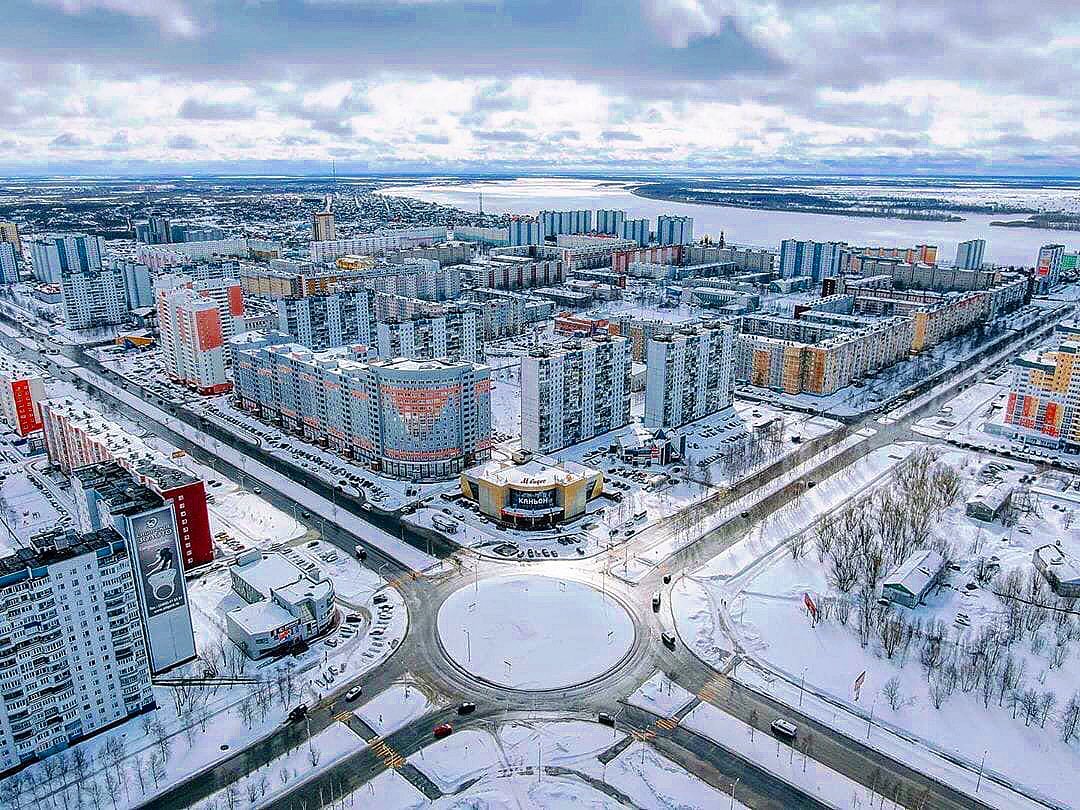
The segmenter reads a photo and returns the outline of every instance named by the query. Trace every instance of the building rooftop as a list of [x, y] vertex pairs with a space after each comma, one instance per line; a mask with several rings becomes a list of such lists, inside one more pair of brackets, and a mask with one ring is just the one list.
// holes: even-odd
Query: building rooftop
[[473, 468], [466, 473], [472, 478], [484, 479], [498, 486], [542, 486], [567, 485], [601, 475], [600, 471], [572, 461], [558, 461], [550, 457], [538, 456], [522, 464], [501, 460], [493, 460]]
[[227, 616], [247, 633], [251, 635], [275, 631], [282, 627], [299, 623], [298, 619], [286, 610], [271, 600], [266, 599], [240, 607], [228, 612]]
[[279, 590], [303, 580], [313, 582], [305, 571], [294, 564], [281, 554], [271, 553], [248, 552], [239, 556], [229, 569], [231, 574], [262, 595], [264, 599], [269, 599], [272, 590]]
[[1069, 555], [1057, 545], [1048, 544], [1035, 549], [1034, 554], [1042, 563], [1046, 569], [1051, 569], [1059, 581], [1063, 583], [1080, 583], [1080, 562]]
[[944, 565], [944, 560], [938, 552], [931, 549], [922, 549], [914, 552], [893, 572], [884, 579], [883, 586], [905, 590], [915, 596], [921, 595], [941, 570]]

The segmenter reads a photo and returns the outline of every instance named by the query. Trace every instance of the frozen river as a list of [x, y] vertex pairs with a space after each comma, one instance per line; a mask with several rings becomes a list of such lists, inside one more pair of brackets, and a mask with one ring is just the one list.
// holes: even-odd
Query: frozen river
[[630, 218], [654, 218], [663, 213], [694, 216], [696, 238], [708, 233], [715, 237], [723, 230], [727, 242], [776, 248], [784, 237], [843, 241], [858, 245], [895, 245], [938, 244], [941, 261], [952, 261], [958, 242], [979, 237], [987, 241], [986, 260], [1005, 265], [1034, 265], [1040, 245], [1052, 242], [1065, 244], [1070, 250], [1080, 246], [1080, 233], [1032, 228], [990, 227], [991, 220], [1017, 217], [965, 214], [964, 222], [936, 222], [854, 217], [757, 210], [646, 199], [633, 195], [624, 182], [575, 179], [522, 178], [514, 180], [482, 181], [451, 185], [430, 184], [383, 189], [388, 192], [476, 211], [482, 191], [485, 212], [531, 214], [543, 209], [583, 209], [612, 208], [625, 210]]

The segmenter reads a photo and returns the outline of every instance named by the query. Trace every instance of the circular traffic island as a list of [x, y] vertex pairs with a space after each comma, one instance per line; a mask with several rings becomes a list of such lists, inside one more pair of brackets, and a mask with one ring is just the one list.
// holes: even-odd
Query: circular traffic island
[[484, 580], [456, 591], [441, 605], [436, 622], [441, 646], [456, 665], [481, 681], [500, 687], [526, 691], [548, 691], [570, 687], [595, 680], [617, 666], [631, 651], [635, 635], [634, 621], [617, 600], [582, 582], [545, 576], [517, 575]]

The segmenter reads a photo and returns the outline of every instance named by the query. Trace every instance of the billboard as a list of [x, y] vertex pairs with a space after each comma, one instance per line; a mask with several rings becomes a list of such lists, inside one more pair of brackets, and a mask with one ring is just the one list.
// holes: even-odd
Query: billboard
[[134, 515], [124, 515], [125, 536], [129, 541], [134, 568], [134, 574], [150, 656], [151, 672], [156, 674], [195, 658], [195, 645], [182, 568], [182, 560], [172, 507], [169, 503]]
[[536, 510], [553, 508], [556, 504], [556, 489], [549, 489], [538, 491], [510, 490], [510, 508], [525, 510]]

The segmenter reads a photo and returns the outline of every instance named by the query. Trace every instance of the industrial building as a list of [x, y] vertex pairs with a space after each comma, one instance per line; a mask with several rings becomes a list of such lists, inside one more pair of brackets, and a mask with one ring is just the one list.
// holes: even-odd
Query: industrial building
[[288, 341], [287, 335], [253, 332], [237, 337], [232, 344], [235, 381], [234, 393], [238, 406], [291, 433], [390, 476], [419, 480], [444, 480], [489, 457], [491, 444], [490, 368], [467, 362], [404, 359], [365, 361], [367, 346], [341, 347], [321, 352]]
[[1059, 545], [1047, 544], [1034, 549], [1032, 556], [1032, 560], [1035, 567], [1043, 576], [1056, 594], [1061, 597], [1071, 599], [1080, 597], [1080, 563], [1075, 558], [1064, 551]]
[[895, 570], [885, 577], [882, 584], [882, 597], [891, 602], [910, 608], [915, 608], [940, 580], [945, 568], [945, 561], [941, 554], [931, 549], [922, 549], [914, 552]]
[[712, 322], [707, 324], [681, 327], [671, 334], [657, 334], [648, 341], [646, 355], [646, 391], [644, 425], [651, 430], [674, 428], [732, 406], [735, 376], [734, 353], [734, 329], [730, 323]]
[[575, 338], [560, 347], [538, 349], [521, 358], [521, 386], [522, 446], [525, 450], [546, 454], [626, 425], [630, 419], [631, 385], [630, 342], [625, 338], [601, 334], [586, 338]]

